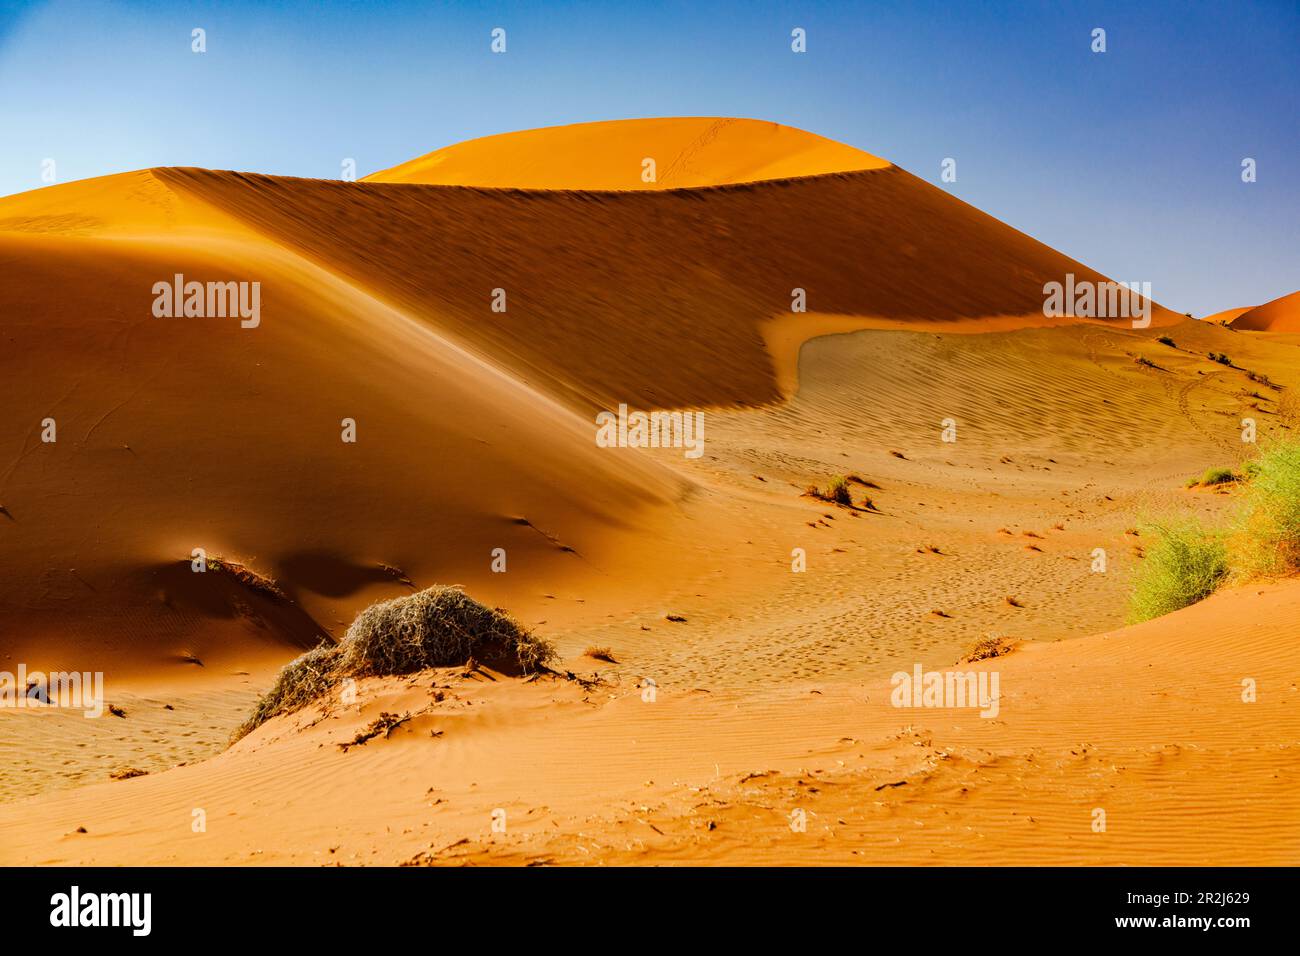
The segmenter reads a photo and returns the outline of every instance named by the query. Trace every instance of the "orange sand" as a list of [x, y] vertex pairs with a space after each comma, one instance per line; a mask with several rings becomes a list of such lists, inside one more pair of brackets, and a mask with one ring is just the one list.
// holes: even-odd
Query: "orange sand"
[[[1259, 863], [1297, 861], [1294, 582], [1237, 590], [1161, 621], [1117, 632], [1142, 543], [1128, 532], [1145, 509], [1178, 506], [1225, 518], [1233, 495], [1185, 492], [1187, 476], [1243, 457], [1237, 423], [1251, 413], [1265, 437], [1297, 427], [1277, 393], [1246, 377], [1253, 370], [1290, 389], [1300, 384], [1300, 345], [1156, 312], [1152, 327], [1043, 319], [1043, 282], [1102, 276], [893, 166], [850, 148], [772, 124], [691, 119], [624, 122], [510, 134], [448, 148], [357, 184], [186, 169], [151, 169], [0, 199], [0, 389], [8, 427], [0, 437], [0, 600], [6, 619], [0, 667], [101, 669], [126, 717], [87, 721], [66, 713], [0, 712], [0, 862], [704, 862]], [[278, 666], [374, 601], [436, 583], [458, 583], [555, 640], [569, 670], [603, 674], [600, 685], [441, 673], [368, 684], [360, 710], [282, 718], [213, 758]], [[991, 632], [1025, 642], [999, 665], [1008, 697], [999, 718], [888, 708], [886, 678], [897, 667], [944, 667]], [[592, 412], [617, 405], [705, 410], [706, 454], [595, 447]], [[220, 318], [154, 318], [151, 286], [180, 272], [188, 278], [261, 282], [261, 325]], [[272, 577], [289, 599], [278, 602], [227, 576], [189, 572], [196, 546]], [[413, 711], [402, 731], [345, 753], [334, 746], [384, 709]], [[806, 486], [857, 473], [852, 510], [800, 495]], [[653, 193], [633, 181], [647, 141], [665, 157]], [[808, 832], [794, 837], [785, 819], [796, 804], [810, 811]], [[1260, 703], [1239, 702], [1241, 676], [1259, 680]], [[95, 783], [127, 765], [152, 772], [126, 782]], [[612, 646], [618, 666], [583, 657], [591, 644]], [[1111, 814], [1106, 837], [1088, 829], [1095, 806]], [[506, 836], [487, 835], [493, 808], [510, 817]], [[1089, 573], [1095, 547], [1111, 553], [1109, 573]], [[341, 419], [357, 420], [358, 442], [340, 441]], [[190, 831], [193, 808], [208, 811], [207, 833]], [[41, 442], [43, 418], [57, 419], [58, 442]], [[495, 547], [508, 551], [508, 573], [490, 571]], [[790, 312], [793, 288], [807, 291], [808, 312]], [[791, 573], [792, 549], [806, 551], [808, 572]], [[660, 690], [650, 705], [636, 686], [649, 676]], [[491, 311], [492, 289], [507, 290], [508, 311]], [[1208, 351], [1230, 351], [1235, 368], [1209, 362]], [[956, 444], [939, 440], [946, 419], [960, 428]]]
[[[366, 182], [431, 184], [557, 190], [646, 190], [707, 186], [885, 168], [891, 164], [870, 154], [801, 130], [752, 119], [693, 117], [609, 121], [513, 132], [458, 143], [365, 177]], [[643, 160], [654, 159], [654, 179], [647, 182]]]

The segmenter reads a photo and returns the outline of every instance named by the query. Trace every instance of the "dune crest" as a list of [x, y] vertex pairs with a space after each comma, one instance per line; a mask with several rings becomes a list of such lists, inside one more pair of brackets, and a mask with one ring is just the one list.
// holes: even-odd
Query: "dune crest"
[[[656, 190], [720, 185], [885, 168], [892, 164], [855, 148], [800, 130], [774, 123], [750, 119], [707, 117], [681, 117], [606, 121], [529, 130], [490, 136], [451, 145], [365, 177], [366, 182], [564, 190]], [[654, 160], [653, 179], [646, 172], [646, 159]]]
[[1230, 322], [1231, 327], [1238, 330], [1296, 333], [1300, 331], [1300, 291], [1276, 298], [1262, 305], [1242, 310]]

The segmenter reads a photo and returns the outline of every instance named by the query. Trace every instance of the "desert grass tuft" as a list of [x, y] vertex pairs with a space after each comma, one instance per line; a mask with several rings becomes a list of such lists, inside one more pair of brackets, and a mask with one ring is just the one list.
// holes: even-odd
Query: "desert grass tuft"
[[1238, 480], [1238, 475], [1231, 468], [1221, 467], [1211, 467], [1206, 469], [1199, 479], [1195, 479], [1192, 483], [1204, 486], [1213, 486], [1225, 484]]
[[1244, 577], [1272, 577], [1300, 572], [1300, 440], [1290, 439], [1274, 442], [1264, 448], [1248, 469], [1244, 495], [1245, 509], [1238, 534], [1235, 538], [1237, 562]]
[[1150, 521], [1143, 529], [1145, 537], [1154, 541], [1145, 548], [1145, 558], [1138, 573], [1130, 603], [1129, 621], [1137, 623], [1167, 614], [1198, 602], [1209, 596], [1223, 583], [1229, 572], [1227, 545], [1223, 534], [1207, 528], [1193, 517]]

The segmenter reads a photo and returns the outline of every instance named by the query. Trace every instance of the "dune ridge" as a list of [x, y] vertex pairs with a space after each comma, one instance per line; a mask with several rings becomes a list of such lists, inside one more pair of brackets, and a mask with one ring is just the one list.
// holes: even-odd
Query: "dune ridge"
[[[645, 407], [752, 405], [778, 401], [784, 396], [763, 336], [763, 325], [775, 316], [791, 316], [795, 289], [804, 289], [806, 311], [924, 323], [1009, 316], [1026, 325], [1045, 324], [1042, 287], [1069, 274], [1098, 283], [1106, 278], [903, 171], [893, 168], [781, 182], [655, 193], [522, 192], [437, 186], [332, 183], [192, 170], [159, 170], [159, 176], [354, 282], [363, 282], [387, 301], [437, 323], [530, 381], [537, 381], [586, 411], [623, 401]], [[506, 291], [507, 312], [491, 310], [493, 289]], [[1157, 306], [1155, 325], [1176, 320]]]
[[[760, 120], [717, 117], [674, 117], [595, 122], [513, 132], [464, 141], [364, 177], [363, 182], [432, 184], [537, 189], [594, 190], [659, 190], [800, 177], [887, 167], [888, 162], [859, 150], [808, 132]], [[654, 160], [652, 175], [643, 163]]]

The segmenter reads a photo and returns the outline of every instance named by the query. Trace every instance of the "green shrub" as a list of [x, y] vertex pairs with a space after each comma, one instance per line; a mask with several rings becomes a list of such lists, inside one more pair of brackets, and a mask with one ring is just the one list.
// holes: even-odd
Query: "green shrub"
[[1245, 491], [1246, 509], [1242, 524], [1242, 570], [1248, 575], [1272, 576], [1300, 572], [1300, 439], [1273, 442], [1248, 467], [1250, 478]]
[[1237, 480], [1238, 476], [1231, 468], [1219, 467], [1211, 467], [1204, 472], [1199, 480], [1200, 485], [1210, 486], [1223, 484]]
[[847, 479], [843, 476], [837, 476], [830, 481], [824, 496], [827, 500], [844, 505], [852, 505], [852, 498]]
[[1218, 588], [1228, 573], [1227, 547], [1223, 535], [1206, 528], [1195, 518], [1149, 522], [1143, 529], [1143, 538], [1155, 541], [1148, 548], [1137, 576], [1130, 606], [1130, 620], [1135, 623], [1151, 619], [1181, 609], [1206, 598]]

